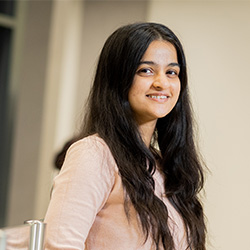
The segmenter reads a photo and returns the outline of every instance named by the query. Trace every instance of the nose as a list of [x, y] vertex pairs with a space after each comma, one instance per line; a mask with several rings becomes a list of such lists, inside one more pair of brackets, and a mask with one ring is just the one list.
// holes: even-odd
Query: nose
[[152, 85], [155, 89], [160, 90], [167, 88], [168, 88], [169, 84], [169, 79], [168, 79], [166, 74], [160, 74], [156, 76], [154, 80]]

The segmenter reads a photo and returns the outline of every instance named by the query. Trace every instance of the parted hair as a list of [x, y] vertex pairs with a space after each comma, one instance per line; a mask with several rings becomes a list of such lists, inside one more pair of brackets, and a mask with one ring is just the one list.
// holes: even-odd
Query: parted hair
[[[194, 138], [192, 110], [189, 96], [185, 55], [181, 43], [174, 33], [164, 25], [155, 23], [135, 23], [118, 28], [106, 41], [100, 55], [93, 84], [87, 103], [83, 124], [80, 135], [81, 138], [97, 133], [107, 144], [117, 164], [127, 198], [125, 202], [125, 210], [129, 220], [129, 204], [133, 205], [138, 215], [146, 239], [151, 234], [157, 250], [160, 246], [167, 250], [175, 250], [173, 238], [167, 222], [169, 218], [168, 209], [160, 198], [155, 195], [154, 191], [155, 185], [153, 177], [157, 165], [164, 176], [165, 193], [171, 203], [179, 213], [184, 221], [189, 249], [196, 250], [205, 250], [206, 227], [204, 221], [203, 209], [198, 195], [204, 184], [203, 165], [198, 153]], [[181, 83], [181, 91], [177, 103], [170, 113], [162, 118], [158, 119], [153, 137], [152, 144], [149, 148], [145, 145], [141, 137], [128, 100], [128, 94], [132, 84], [134, 76], [142, 58], [150, 43], [156, 40], [161, 40], [169, 42], [175, 47], [180, 68], [179, 78]], [[155, 143], [158, 144], [158, 149], [154, 148]]]

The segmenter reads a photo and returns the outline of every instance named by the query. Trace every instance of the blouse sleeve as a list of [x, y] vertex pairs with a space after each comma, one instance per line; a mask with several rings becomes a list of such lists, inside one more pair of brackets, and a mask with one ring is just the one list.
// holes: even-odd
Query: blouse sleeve
[[114, 168], [114, 161], [111, 161], [110, 152], [106, 144], [99, 137], [88, 137], [73, 144], [68, 151], [61, 171], [54, 181], [52, 196], [45, 218], [45, 224], [47, 222], [45, 242], [45, 249], [49, 250], [62, 249], [81, 250], [85, 248], [85, 241], [97, 214], [104, 205], [107, 200], [115, 181]]

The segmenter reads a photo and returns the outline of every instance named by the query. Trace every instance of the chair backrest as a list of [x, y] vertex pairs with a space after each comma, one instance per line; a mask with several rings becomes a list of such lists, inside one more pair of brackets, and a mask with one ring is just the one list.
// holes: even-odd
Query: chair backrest
[[44, 249], [44, 245], [45, 227], [47, 225], [39, 220], [28, 220], [30, 221], [26, 221], [24, 225], [14, 227], [2, 228], [0, 231], [1, 231], [0, 236], [0, 250], [42, 250]]

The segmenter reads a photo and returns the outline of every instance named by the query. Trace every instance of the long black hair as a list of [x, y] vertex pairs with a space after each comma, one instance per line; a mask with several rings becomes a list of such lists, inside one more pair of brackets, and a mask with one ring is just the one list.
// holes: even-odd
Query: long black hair
[[[202, 206], [197, 196], [203, 185], [204, 180], [201, 161], [195, 146], [193, 134], [192, 115], [187, 83], [186, 61], [182, 46], [179, 40], [171, 30], [162, 24], [152, 23], [136, 23], [118, 28], [107, 40], [101, 52], [93, 85], [88, 99], [86, 112], [80, 137], [84, 137], [97, 133], [106, 143], [110, 149], [118, 167], [124, 189], [126, 190], [127, 198], [125, 202], [125, 209], [129, 219], [129, 202], [133, 205], [138, 214], [146, 240], [150, 233], [158, 250], [160, 244], [165, 249], [174, 250], [174, 242], [168, 224], [168, 209], [160, 199], [154, 194], [154, 180], [152, 176], [156, 168], [156, 163], [164, 174], [166, 195], [171, 203], [182, 217], [186, 228], [187, 240], [191, 249], [200, 250], [205, 250], [205, 226]], [[148, 148], [143, 142], [128, 101], [128, 94], [141, 59], [150, 43], [155, 40], [164, 40], [169, 42], [176, 48], [180, 72], [181, 91], [177, 104], [167, 116], [158, 119], [155, 130], [154, 139], [159, 144], [160, 154], [152, 145]]]

